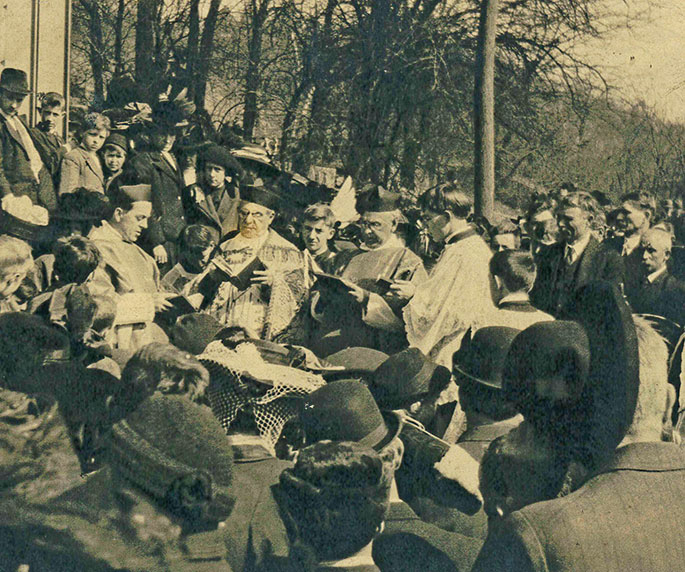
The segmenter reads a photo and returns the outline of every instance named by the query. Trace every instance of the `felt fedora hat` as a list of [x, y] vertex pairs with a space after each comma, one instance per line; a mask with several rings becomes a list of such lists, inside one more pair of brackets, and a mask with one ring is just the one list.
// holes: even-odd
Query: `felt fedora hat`
[[593, 282], [580, 289], [561, 313], [559, 321], [536, 323], [520, 333], [513, 341], [506, 358], [503, 376], [503, 390], [506, 398], [515, 404], [528, 420], [541, 431], [556, 432], [575, 457], [594, 467], [617, 447], [633, 419], [639, 386], [639, 363], [637, 337], [630, 309], [616, 285], [606, 282]]
[[502, 386], [502, 374], [506, 357], [513, 340], [521, 331], [515, 328], [496, 326], [480, 328], [474, 334], [470, 328], [463, 338], [460, 348], [453, 356], [453, 370], [457, 377], [457, 382], [464, 380], [500, 390]]
[[27, 95], [32, 92], [29, 88], [28, 84], [27, 73], [22, 70], [11, 68], [4, 68], [0, 75], [0, 89], [19, 95]]
[[329, 383], [313, 392], [305, 399], [301, 418], [308, 444], [323, 440], [355, 441], [379, 451], [388, 445], [395, 437], [399, 436], [402, 426], [402, 419], [394, 413], [382, 414], [367, 386], [357, 380], [340, 380]]
[[388, 354], [371, 348], [361, 347], [350, 347], [339, 351], [326, 357], [326, 361], [332, 365], [342, 367], [342, 370], [327, 373], [323, 376], [328, 380], [339, 379], [361, 378], [367, 380], [380, 365], [388, 359]]
[[376, 369], [371, 379], [370, 389], [379, 406], [385, 409], [398, 409], [405, 408], [429, 395], [437, 395], [447, 386], [451, 378], [450, 370], [433, 362], [417, 348], [408, 348], [391, 356]]

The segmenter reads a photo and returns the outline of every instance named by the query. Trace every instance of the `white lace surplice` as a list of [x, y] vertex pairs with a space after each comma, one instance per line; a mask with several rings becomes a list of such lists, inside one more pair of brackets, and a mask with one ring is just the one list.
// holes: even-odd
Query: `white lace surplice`
[[413, 297], [404, 309], [403, 314], [409, 345], [420, 349], [438, 363], [451, 369], [452, 353], [457, 350], [462, 336], [470, 326], [477, 328], [488, 324], [489, 317], [496, 309], [492, 297], [491, 279], [489, 273], [490, 249], [480, 236], [474, 235], [447, 246], [430, 274], [428, 281], [418, 286]]

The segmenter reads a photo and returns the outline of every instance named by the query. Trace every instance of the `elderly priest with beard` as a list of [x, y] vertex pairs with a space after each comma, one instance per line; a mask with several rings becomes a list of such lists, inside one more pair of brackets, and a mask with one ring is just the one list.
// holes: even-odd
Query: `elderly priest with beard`
[[329, 276], [320, 276], [317, 287], [321, 294], [312, 298], [312, 314], [318, 325], [311, 347], [319, 355], [326, 356], [350, 346], [370, 347], [389, 353], [395, 353], [408, 345], [402, 328], [401, 311], [411, 297], [417, 285], [427, 280], [427, 274], [420, 258], [404, 245], [396, 233], [400, 215], [398, 194], [386, 191], [383, 187], [377, 185], [360, 197], [358, 208], [361, 214], [360, 222], [362, 243], [359, 248], [340, 252], [332, 265], [333, 273], [341, 279], [335, 281]]
[[204, 295], [206, 311], [225, 325], [243, 328], [250, 337], [271, 340], [285, 332], [291, 324], [309, 290], [309, 272], [306, 259], [301, 251], [270, 228], [278, 209], [283, 205], [283, 198], [275, 192], [263, 186], [251, 186], [241, 189], [241, 201], [238, 207], [238, 231], [231, 234], [219, 247], [207, 270], [196, 279], [196, 283], [192, 287]]

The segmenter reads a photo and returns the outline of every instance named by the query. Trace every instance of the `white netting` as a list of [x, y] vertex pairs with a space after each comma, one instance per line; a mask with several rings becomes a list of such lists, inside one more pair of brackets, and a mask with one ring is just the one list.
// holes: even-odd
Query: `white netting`
[[228, 349], [220, 340], [209, 344], [202, 355], [197, 357], [209, 371], [212, 379], [208, 393], [211, 409], [227, 431], [241, 411], [252, 412], [259, 433], [273, 450], [283, 427], [287, 421], [297, 416], [297, 408], [291, 400], [282, 398], [300, 398], [326, 384], [321, 376], [294, 368], [265, 362], [255, 346], [249, 343], [242, 343], [234, 349]]

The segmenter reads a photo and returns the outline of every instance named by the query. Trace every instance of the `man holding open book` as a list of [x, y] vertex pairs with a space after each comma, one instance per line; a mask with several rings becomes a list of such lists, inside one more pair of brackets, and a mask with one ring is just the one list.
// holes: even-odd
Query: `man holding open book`
[[238, 208], [238, 232], [230, 235], [219, 247], [218, 252], [210, 264], [210, 268], [198, 278], [198, 290], [206, 295], [206, 310], [226, 326], [238, 326], [245, 329], [250, 337], [271, 340], [285, 330], [290, 324], [308, 293], [309, 281], [304, 255], [299, 249], [276, 233], [270, 227], [282, 202], [280, 195], [262, 186], [250, 186], [241, 191], [241, 201]]

